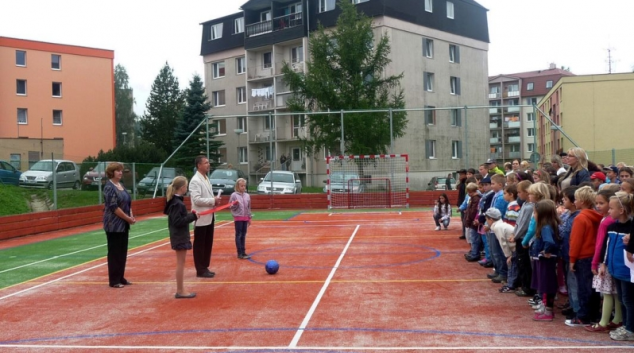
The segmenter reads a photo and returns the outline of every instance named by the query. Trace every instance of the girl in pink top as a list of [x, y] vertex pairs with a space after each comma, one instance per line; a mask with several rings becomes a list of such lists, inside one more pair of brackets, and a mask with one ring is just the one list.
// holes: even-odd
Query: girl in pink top
[[[601, 190], [596, 194], [595, 205], [596, 209], [603, 217], [599, 226], [596, 240], [595, 251], [592, 261], [591, 268], [593, 275], [592, 287], [599, 293], [603, 293], [603, 304], [602, 317], [600, 322], [593, 325], [585, 326], [586, 330], [592, 332], [606, 332], [615, 328], [609, 326], [610, 322], [610, 318], [613, 308], [621, 309], [621, 305], [616, 295], [616, 289], [614, 281], [608, 272], [602, 274], [598, 274], [598, 267], [600, 260], [601, 247], [607, 234], [607, 227], [616, 221], [608, 214], [610, 197], [614, 196], [614, 192], [609, 190]], [[620, 310], [615, 311], [620, 315]]]
[[248, 259], [251, 257], [246, 253], [245, 244], [247, 230], [251, 223], [252, 214], [251, 213], [251, 203], [250, 196], [246, 191], [246, 179], [240, 178], [236, 181], [235, 190], [230, 197], [229, 203], [232, 204], [231, 209], [232, 215], [234, 219], [235, 231], [235, 239], [238, 259]]

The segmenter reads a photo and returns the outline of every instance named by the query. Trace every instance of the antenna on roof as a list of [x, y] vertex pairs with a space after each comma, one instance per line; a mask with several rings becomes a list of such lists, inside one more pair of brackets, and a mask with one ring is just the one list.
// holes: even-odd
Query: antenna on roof
[[612, 56], [612, 53], [611, 53], [614, 49], [610, 47], [609, 46], [607, 50], [608, 54], [607, 62], [608, 64], [608, 73], [611, 74], [612, 72], [612, 68], [614, 62], [615, 64], [615, 61]]

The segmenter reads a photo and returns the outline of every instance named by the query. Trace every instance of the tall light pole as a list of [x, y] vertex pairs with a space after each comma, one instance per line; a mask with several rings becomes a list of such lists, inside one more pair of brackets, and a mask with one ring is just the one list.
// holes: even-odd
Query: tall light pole
[[126, 143], [126, 138], [127, 132], [122, 132], [123, 138], [123, 144], [125, 147]]

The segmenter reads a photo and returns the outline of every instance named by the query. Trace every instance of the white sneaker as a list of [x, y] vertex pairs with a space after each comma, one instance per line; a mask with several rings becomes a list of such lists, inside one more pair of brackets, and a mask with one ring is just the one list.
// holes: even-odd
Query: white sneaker
[[621, 341], [634, 341], [634, 333], [626, 330], [622, 330], [622, 331], [617, 332], [614, 334], [610, 334], [611, 339]]
[[438, 227], [435, 228], [436, 231], [439, 231], [440, 229], [439, 225]]

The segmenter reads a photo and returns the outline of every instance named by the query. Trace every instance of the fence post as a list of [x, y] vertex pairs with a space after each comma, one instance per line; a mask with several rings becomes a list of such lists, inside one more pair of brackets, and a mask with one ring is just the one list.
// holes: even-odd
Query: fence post
[[136, 162], [132, 163], [132, 186], [133, 200], [137, 200], [136, 181]]
[[345, 150], [344, 131], [344, 113], [343, 108], [341, 111], [340, 109], [341, 125], [341, 136], [340, 147], [342, 157], [344, 154], [345, 156]]
[[57, 168], [57, 167], [55, 163], [54, 155], [55, 154], [51, 153], [52, 176], [53, 194], [53, 209], [56, 210], [58, 209], [57, 196], [57, 182], [58, 184], [56, 172]]
[[467, 116], [468, 108], [465, 104], [464, 109], [464, 128], [465, 142], [464, 151], [465, 149], [464, 167], [465, 169], [469, 168], [469, 156], [468, 135], [468, 121]]
[[394, 148], [393, 141], [393, 113], [392, 108], [389, 108], [389, 113], [390, 131], [390, 154], [392, 154], [394, 153], [393, 148]]

